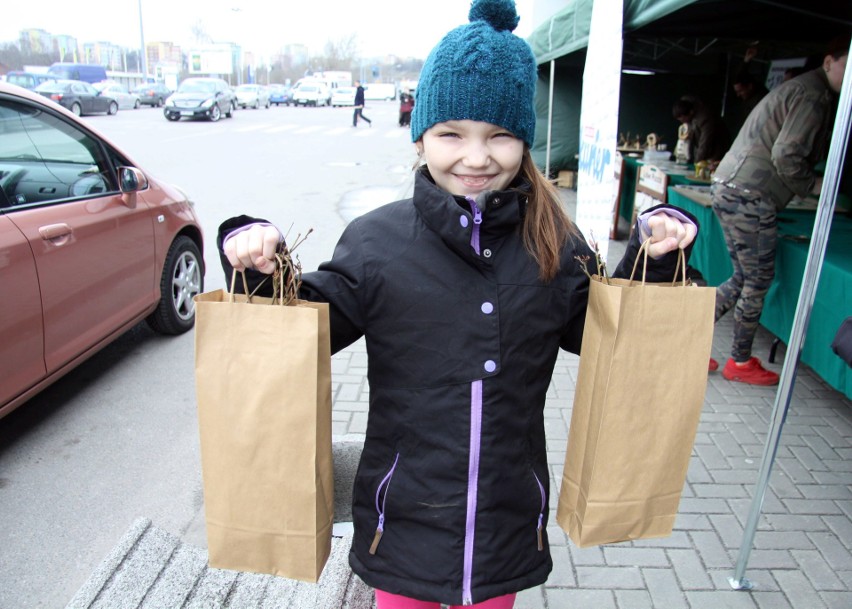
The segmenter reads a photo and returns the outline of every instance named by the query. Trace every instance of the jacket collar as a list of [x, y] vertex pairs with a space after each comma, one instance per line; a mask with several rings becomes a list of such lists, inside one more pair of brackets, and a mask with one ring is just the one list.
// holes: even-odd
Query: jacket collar
[[[469, 201], [461, 196], [452, 195], [436, 185], [425, 166], [416, 170], [413, 201], [419, 215], [430, 229], [441, 235], [443, 239], [463, 252], [471, 251], [470, 242], [474, 216]], [[521, 223], [526, 211], [528, 184], [520, 181], [507, 190], [490, 192], [478, 202], [482, 212], [482, 222], [480, 229], [480, 238], [498, 238], [516, 229]]]

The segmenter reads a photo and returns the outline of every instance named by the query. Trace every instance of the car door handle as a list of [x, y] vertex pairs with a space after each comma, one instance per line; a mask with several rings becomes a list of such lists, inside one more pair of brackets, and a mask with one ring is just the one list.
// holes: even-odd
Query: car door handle
[[39, 228], [39, 232], [43, 239], [48, 240], [55, 240], [59, 238], [68, 236], [73, 232], [70, 226], [64, 223], [60, 223], [58, 224], [47, 225]]

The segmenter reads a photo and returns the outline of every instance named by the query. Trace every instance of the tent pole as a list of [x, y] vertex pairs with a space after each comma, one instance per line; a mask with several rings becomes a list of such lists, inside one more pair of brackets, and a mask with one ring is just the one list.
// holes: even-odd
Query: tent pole
[[549, 90], [548, 107], [547, 138], [546, 149], [545, 172], [545, 177], [550, 180], [550, 164], [552, 129], [553, 103], [554, 93], [555, 71], [555, 60], [551, 60], [550, 65]]
[[815, 296], [830, 230], [849, 134], [852, 117], [852, 77], [846, 76], [842, 88], [830, 147], [803, 279], [776, 397], [773, 408], [770, 430], [764, 450], [757, 484], [744, 532], [734, 575], [728, 579], [733, 589], [752, 589], [753, 585], [744, 575], [756, 531], [761, 510], [784, 422], [790, 403], [795, 376]]

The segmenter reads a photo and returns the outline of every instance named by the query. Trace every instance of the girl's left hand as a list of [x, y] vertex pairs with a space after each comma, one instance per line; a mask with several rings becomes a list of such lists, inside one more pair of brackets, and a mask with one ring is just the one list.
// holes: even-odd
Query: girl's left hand
[[696, 227], [690, 223], [685, 223], [678, 219], [663, 213], [658, 213], [648, 218], [648, 226], [651, 232], [648, 253], [652, 258], [658, 258], [679, 248], [685, 248], [692, 243], [696, 235]]

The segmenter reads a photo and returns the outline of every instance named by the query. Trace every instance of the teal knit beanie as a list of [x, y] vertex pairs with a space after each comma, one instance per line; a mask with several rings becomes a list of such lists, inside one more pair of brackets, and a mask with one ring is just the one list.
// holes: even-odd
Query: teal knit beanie
[[473, 0], [468, 16], [470, 23], [456, 28], [449, 32], [430, 53], [422, 69], [415, 93], [415, 104], [411, 119], [411, 141], [416, 142], [427, 129], [440, 122], [466, 119], [491, 123], [506, 129], [532, 147], [534, 138], [535, 120], [534, 96], [536, 80], [536, 65], [533, 53], [526, 41], [512, 33], [519, 21], [514, 0]]

